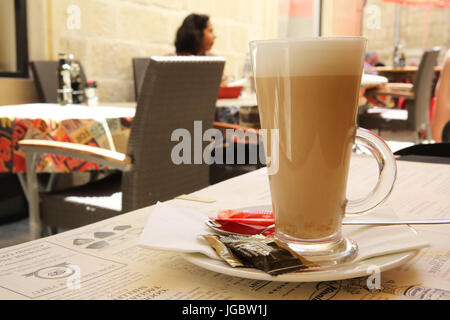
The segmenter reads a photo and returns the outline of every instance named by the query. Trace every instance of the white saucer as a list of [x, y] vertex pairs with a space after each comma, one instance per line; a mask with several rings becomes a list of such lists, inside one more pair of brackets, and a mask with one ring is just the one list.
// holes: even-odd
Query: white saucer
[[[228, 265], [225, 261], [213, 259], [199, 253], [184, 253], [183, 256], [186, 260], [198, 266], [208, 270], [232, 276], [258, 280], [293, 282], [306, 282], [327, 281], [340, 280], [368, 276], [372, 274], [374, 270], [382, 272], [399, 266], [409, 261], [419, 254], [420, 249], [379, 256], [356, 262], [350, 262], [332, 267], [317, 269], [313, 269], [283, 274], [276, 276], [272, 276], [264, 272], [254, 268], [234, 268]], [[271, 210], [271, 205], [261, 205], [242, 208], [236, 210], [247, 210], [267, 212]], [[417, 232], [412, 228], [410, 228], [413, 233]]]
[[421, 250], [410, 251], [376, 257], [355, 263], [350, 263], [341, 265], [335, 268], [331, 268], [326, 270], [296, 272], [283, 274], [276, 276], [272, 276], [260, 270], [251, 268], [234, 268], [230, 266], [225, 262], [220, 260], [212, 259], [200, 253], [184, 253], [183, 256], [186, 260], [198, 266], [206, 269], [212, 271], [228, 275], [250, 279], [271, 281], [294, 282], [306, 282], [327, 281], [340, 280], [352, 278], [369, 276], [375, 271], [385, 271], [399, 266], [413, 259]]

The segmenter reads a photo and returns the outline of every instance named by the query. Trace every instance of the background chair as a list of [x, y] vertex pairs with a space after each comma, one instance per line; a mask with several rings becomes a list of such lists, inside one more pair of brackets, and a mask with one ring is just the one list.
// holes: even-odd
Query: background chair
[[[189, 193], [209, 185], [209, 166], [205, 164], [175, 164], [172, 159], [172, 149], [180, 142], [171, 140], [171, 135], [176, 129], [183, 128], [190, 133], [194, 144], [194, 121], [202, 121], [204, 131], [213, 125], [214, 111], [225, 60], [217, 57], [153, 57], [146, 72], [134, 119], [132, 124], [127, 153], [123, 154], [89, 146], [40, 140], [23, 140], [18, 144], [26, 154], [27, 168], [27, 184], [32, 237], [38, 237], [40, 233], [40, 221], [51, 227], [72, 228], [91, 223], [175, 197], [182, 194]], [[42, 153], [62, 154], [94, 161], [122, 171], [120, 175], [112, 176], [88, 185], [71, 190], [57, 193], [38, 193], [35, 169], [35, 158]]]
[[137, 102], [138, 98], [138, 97], [141, 90], [142, 84], [144, 80], [144, 76], [150, 62], [150, 58], [134, 58], [132, 59], [133, 71], [134, 80], [135, 98]]
[[[255, 170], [265, 166], [265, 159], [262, 139], [260, 139], [260, 133], [258, 129], [247, 128], [240, 125], [232, 124], [221, 122], [214, 122], [214, 127], [222, 132], [222, 136], [224, 137], [223, 143], [218, 147], [223, 156], [222, 164], [213, 163], [210, 167], [210, 183], [213, 184], [241, 175]], [[231, 136], [227, 135], [227, 129], [231, 129], [236, 133], [241, 132], [241, 138], [236, 134]], [[213, 156], [217, 155], [214, 151]], [[231, 161], [233, 163], [227, 163]]]
[[439, 54], [439, 49], [433, 49], [425, 52], [422, 57], [421, 61], [412, 86], [401, 84], [391, 84], [386, 87], [372, 92], [373, 95], [380, 96], [404, 97], [407, 102], [407, 110], [401, 110], [385, 108], [370, 108], [366, 111], [358, 115], [358, 122], [359, 126], [367, 129], [388, 130], [396, 131], [405, 130], [413, 131], [415, 142], [419, 142], [422, 138], [420, 131], [427, 130], [427, 138], [431, 139], [431, 132], [429, 118], [429, 107], [431, 96], [432, 86], [434, 75], [434, 67], [437, 63], [437, 58]]
[[[58, 101], [57, 93], [58, 87], [58, 76], [57, 72], [59, 61], [32, 61], [30, 64], [40, 103], [57, 103]], [[103, 176], [111, 174], [113, 172], [106, 170], [101, 172], [97, 171], [85, 172], [57, 173], [52, 173], [40, 174], [39, 177], [40, 184], [44, 186], [44, 188], [51, 188], [54, 190], [68, 188], [84, 184], [88, 181], [94, 181]], [[82, 83], [82, 90], [84, 91], [86, 80], [86, 78], [82, 64], [78, 61], [76, 61], [80, 66], [80, 72]]]
[[438, 82], [436, 86], [435, 98], [435, 102], [432, 123], [431, 125], [433, 138], [436, 142], [444, 141], [442, 142], [450, 142], [450, 48], [446, 53]]
[[[30, 64], [33, 75], [34, 81], [37, 91], [40, 102], [45, 103], [57, 103], [58, 75], [57, 69], [58, 67], [58, 61], [34, 61], [30, 63]], [[79, 63], [81, 71], [82, 86], [83, 90], [86, 82], [86, 77], [81, 63], [77, 61]]]
[[[214, 121], [214, 128], [221, 130], [222, 134], [225, 138], [222, 145], [220, 147], [224, 156], [223, 164], [217, 164], [215, 163], [210, 166], [210, 184], [214, 184], [228, 179], [257, 169], [263, 166], [264, 160], [258, 159], [257, 164], [251, 163], [249, 157], [249, 153], [254, 152], [258, 153], [262, 145], [255, 144], [247, 141], [242, 142], [238, 142], [230, 139], [225, 136], [226, 129], [240, 130], [243, 132], [252, 131], [258, 135], [258, 131], [234, 124], [230, 124], [225, 122]], [[150, 58], [133, 58], [132, 60], [134, 80], [134, 84], [136, 99], [138, 99], [141, 89], [144, 76], [150, 62]], [[245, 153], [245, 163], [239, 164], [237, 162], [237, 151], [241, 149], [243, 146]], [[234, 164], [226, 164], [226, 156], [227, 152], [234, 152]], [[214, 152], [212, 156], [216, 156]]]

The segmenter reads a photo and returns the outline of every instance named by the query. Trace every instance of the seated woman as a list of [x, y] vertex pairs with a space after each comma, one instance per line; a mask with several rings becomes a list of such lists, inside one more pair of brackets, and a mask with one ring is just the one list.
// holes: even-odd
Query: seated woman
[[192, 55], [203, 56], [212, 55], [210, 51], [214, 43], [216, 37], [213, 31], [213, 28], [208, 15], [190, 14], [184, 20], [182, 24], [177, 31], [175, 41], [176, 55]]
[[[432, 131], [432, 138], [437, 142], [442, 142], [442, 137], [444, 136], [448, 138], [450, 134], [450, 114], [450, 50], [448, 50], [445, 55], [443, 67], [442, 67], [439, 80], [436, 86], [436, 100], [432, 123], [431, 125]], [[443, 142], [450, 142], [450, 138], [449, 140]]]
[[[211, 52], [216, 36], [214, 33], [212, 24], [210, 20], [209, 16], [201, 14], [189, 14], [184, 20], [182, 24], [178, 29], [176, 33], [175, 45], [176, 51], [170, 55], [184, 56], [188, 55], [203, 56], [215, 56]], [[222, 84], [226, 83], [228, 77], [224, 74], [222, 77]]]

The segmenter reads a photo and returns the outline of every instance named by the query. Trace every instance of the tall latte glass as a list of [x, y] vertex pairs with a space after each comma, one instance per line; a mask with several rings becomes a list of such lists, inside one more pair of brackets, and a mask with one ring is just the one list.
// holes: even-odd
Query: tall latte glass
[[[357, 253], [357, 244], [341, 235], [342, 218], [346, 214], [362, 214], [375, 207], [389, 195], [396, 177], [396, 166], [392, 153], [383, 141], [369, 132], [356, 128], [357, 106], [363, 67], [366, 39], [359, 37], [338, 37], [255, 41], [250, 43], [252, 62], [262, 129], [272, 139], [265, 143], [266, 159], [271, 159], [268, 165], [270, 188], [275, 219], [275, 238], [279, 243], [309, 260], [321, 265], [336, 264], [352, 259]], [[346, 201], [346, 187], [352, 147], [355, 142], [370, 150], [378, 162], [380, 173], [377, 185], [366, 198], [355, 201]]]

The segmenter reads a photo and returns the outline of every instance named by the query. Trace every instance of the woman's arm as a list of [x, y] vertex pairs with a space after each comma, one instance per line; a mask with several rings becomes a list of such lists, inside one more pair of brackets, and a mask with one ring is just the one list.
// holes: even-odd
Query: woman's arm
[[440, 77], [437, 84], [436, 89], [436, 101], [431, 128], [432, 128], [432, 138], [437, 142], [442, 142], [442, 132], [444, 127], [449, 120], [450, 122], [450, 50], [448, 50], [445, 56], [443, 68], [441, 70]]

